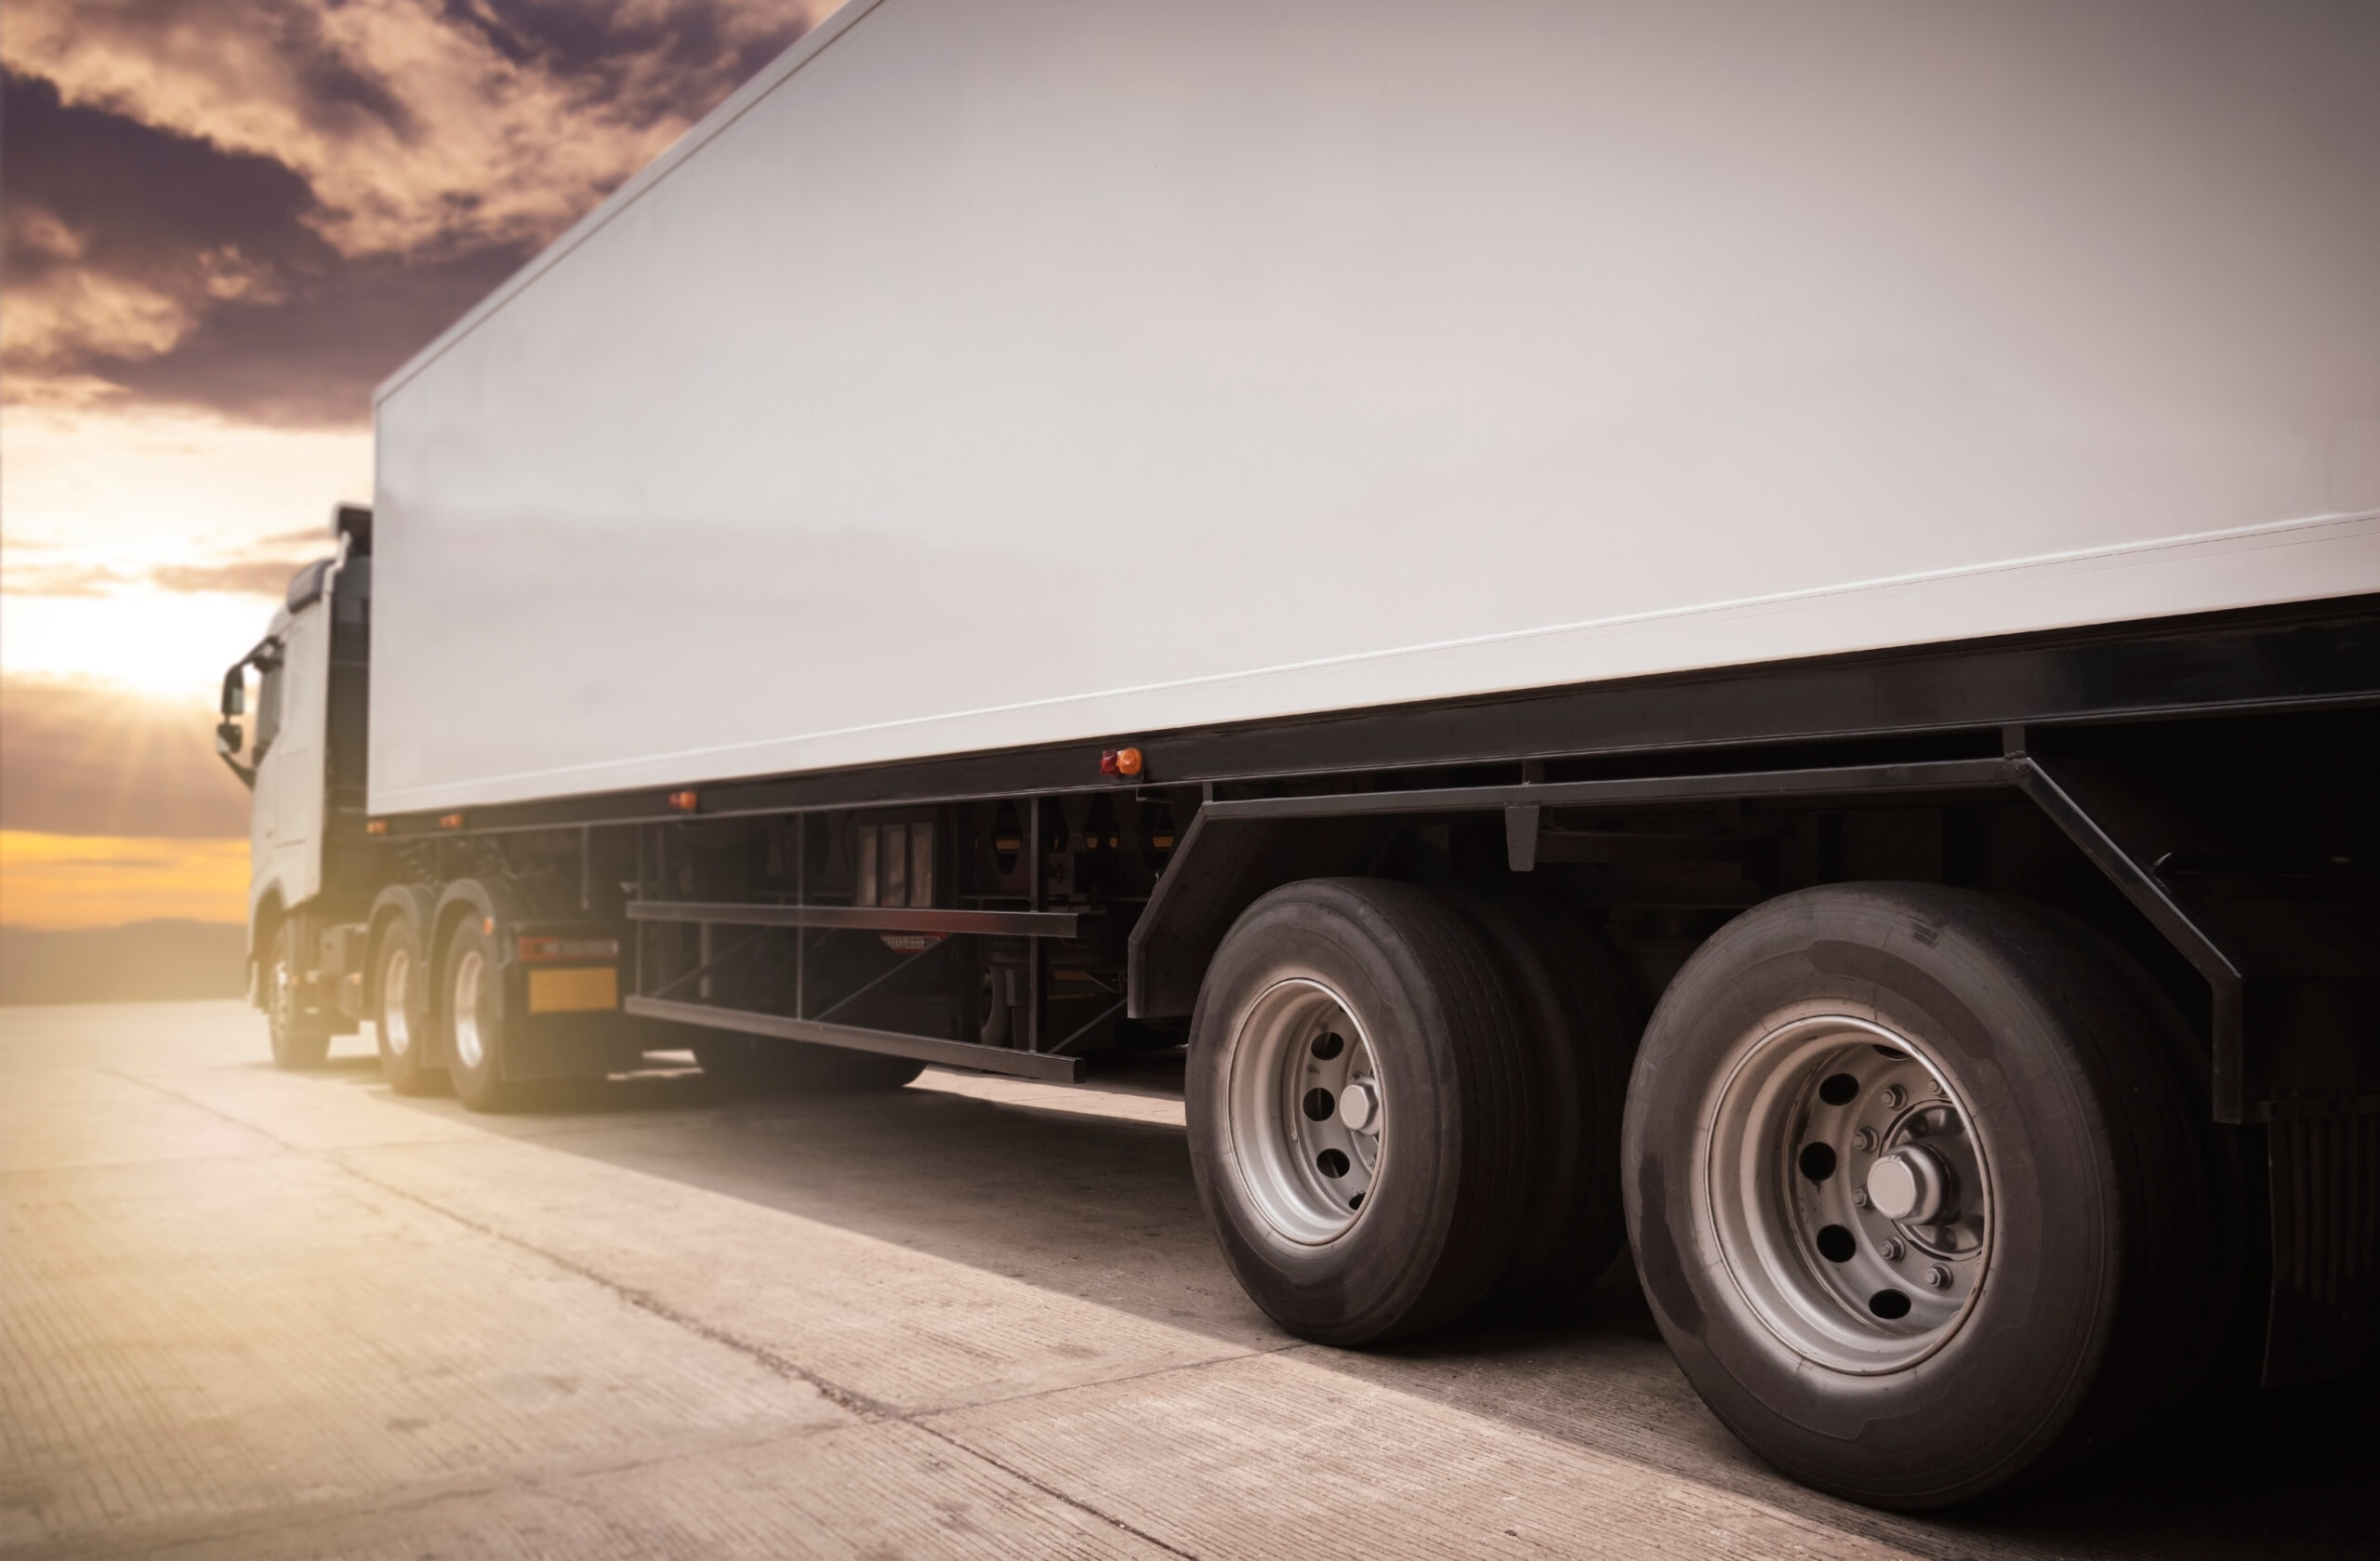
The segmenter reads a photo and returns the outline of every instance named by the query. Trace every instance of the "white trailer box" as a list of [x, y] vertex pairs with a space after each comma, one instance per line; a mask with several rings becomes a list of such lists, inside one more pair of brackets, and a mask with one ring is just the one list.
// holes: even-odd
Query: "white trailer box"
[[369, 806], [402, 813], [839, 766], [2380, 590], [2380, 10], [2304, 3], [1895, 6], [1830, 0], [1161, 3], [1157, 0], [854, 0], [381, 388]]

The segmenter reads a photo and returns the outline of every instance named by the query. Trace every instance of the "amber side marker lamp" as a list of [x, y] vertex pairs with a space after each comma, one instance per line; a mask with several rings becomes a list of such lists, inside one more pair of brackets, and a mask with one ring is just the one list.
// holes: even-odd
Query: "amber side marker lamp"
[[1135, 747], [1128, 747], [1118, 749], [1103, 751], [1101, 758], [1101, 771], [1102, 774], [1132, 777], [1141, 776], [1145, 767], [1145, 761], [1142, 750]]
[[667, 798], [667, 803], [671, 810], [683, 813], [691, 813], [696, 810], [699, 799], [696, 790], [688, 789], [670, 792]]

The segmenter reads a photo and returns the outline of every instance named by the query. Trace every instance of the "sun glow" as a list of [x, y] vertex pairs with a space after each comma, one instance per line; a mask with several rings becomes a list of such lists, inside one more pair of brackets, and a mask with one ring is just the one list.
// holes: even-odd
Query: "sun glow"
[[367, 430], [295, 430], [235, 426], [198, 416], [10, 408], [0, 423], [0, 509], [7, 527], [0, 571], [9, 596], [0, 618], [0, 668], [15, 676], [99, 678], [152, 695], [205, 696], [223, 668], [263, 635], [274, 606], [271, 584], [306, 559], [330, 551], [328, 522], [335, 502], [369, 499], [371, 439]]
[[200, 714], [211, 707], [223, 670], [264, 635], [273, 609], [270, 601], [248, 595], [184, 594], [141, 589], [86, 597], [11, 596], [0, 616], [0, 668], [16, 676], [97, 678], [148, 696], [191, 701]]

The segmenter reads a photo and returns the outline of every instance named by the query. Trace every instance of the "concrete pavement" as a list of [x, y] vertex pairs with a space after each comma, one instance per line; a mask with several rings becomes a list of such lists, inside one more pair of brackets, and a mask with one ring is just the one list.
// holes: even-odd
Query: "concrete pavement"
[[506, 1118], [390, 1094], [354, 1039], [318, 1075], [276, 1074], [256, 1014], [228, 1003], [0, 1010], [0, 1555], [1090, 1555], [2340, 1556], [2375, 1553], [2365, 1484], [2380, 1455], [2371, 1382], [2268, 1398], [2179, 1428], [2052, 1488], [1983, 1510], [1922, 1519], [1871, 1513], [1799, 1489], [1752, 1460], [1699, 1406], [1655, 1335], [1623, 1263], [1585, 1317], [1558, 1327], [1480, 1324], [1421, 1345], [1361, 1355], [1291, 1341], [1247, 1303], [1219, 1261], [1195, 1204], [1175, 1100], [1129, 1083], [1085, 1091], [933, 1073], [897, 1094], [860, 1099], [722, 1102], [694, 1074], [594, 1084]]

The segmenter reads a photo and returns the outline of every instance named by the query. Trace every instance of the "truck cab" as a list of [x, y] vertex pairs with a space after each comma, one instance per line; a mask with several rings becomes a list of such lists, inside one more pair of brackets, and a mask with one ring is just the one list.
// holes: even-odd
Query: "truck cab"
[[249, 996], [271, 1021], [275, 1058], [286, 1066], [319, 1062], [333, 1034], [354, 1032], [357, 1016], [324, 972], [341, 969], [313, 945], [350, 918], [363, 887], [355, 854], [363, 838], [371, 566], [369, 509], [341, 506], [333, 523], [336, 553], [299, 568], [258, 643], [224, 672], [217, 747], [219, 757], [254, 793], [250, 816], [251, 879], [247, 919]]

